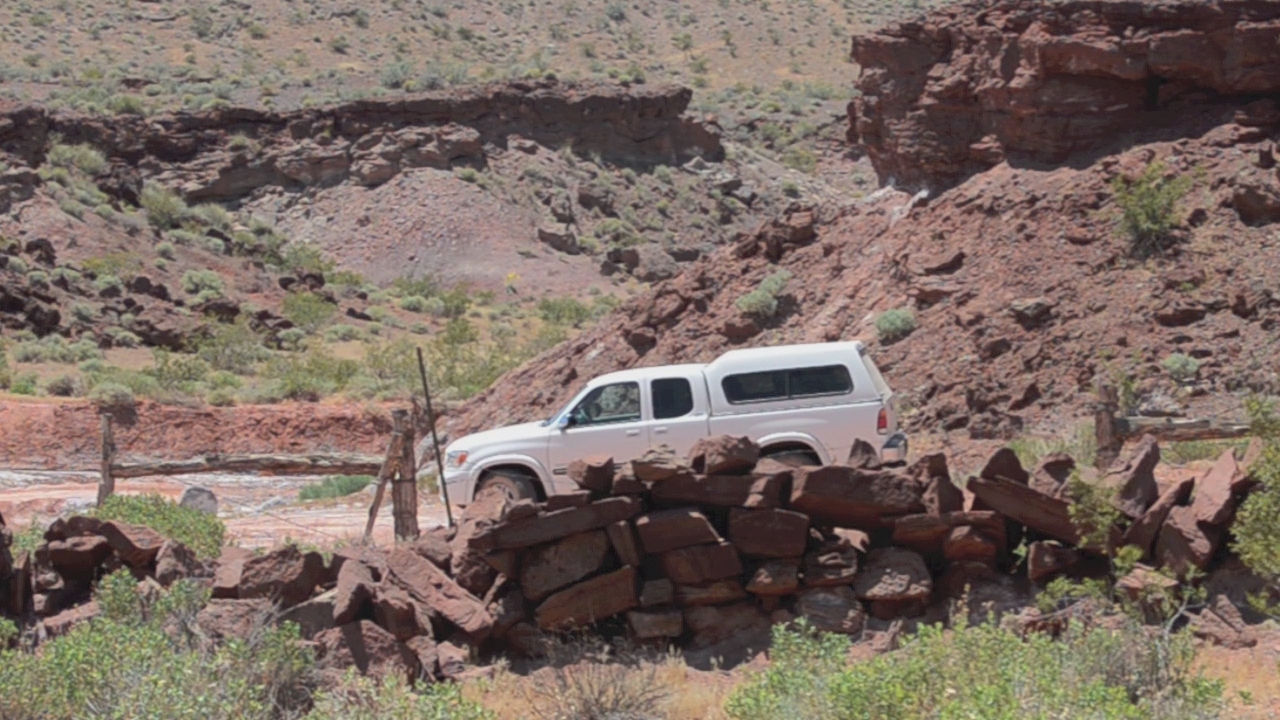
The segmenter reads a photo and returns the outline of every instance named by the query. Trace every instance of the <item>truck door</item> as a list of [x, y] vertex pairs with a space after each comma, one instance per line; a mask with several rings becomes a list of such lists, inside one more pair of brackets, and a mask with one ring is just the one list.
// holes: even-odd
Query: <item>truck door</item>
[[705, 385], [696, 385], [690, 377], [674, 377], [651, 379], [649, 397], [652, 408], [647, 422], [650, 446], [665, 444], [671, 447], [681, 456], [686, 455], [696, 440], [708, 435], [708, 404], [704, 390]]
[[648, 431], [642, 416], [641, 384], [633, 381], [603, 385], [591, 391], [569, 412], [566, 423], [551, 432], [548, 448], [549, 463], [558, 485], [567, 472], [567, 466], [573, 460], [599, 454], [611, 455], [618, 464], [637, 458], [647, 450], [649, 445]]

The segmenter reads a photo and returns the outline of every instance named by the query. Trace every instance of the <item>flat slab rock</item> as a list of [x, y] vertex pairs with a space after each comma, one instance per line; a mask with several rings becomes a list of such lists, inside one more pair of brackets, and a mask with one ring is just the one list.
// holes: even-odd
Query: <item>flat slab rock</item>
[[539, 601], [551, 593], [586, 577], [598, 570], [604, 562], [610, 546], [606, 531], [594, 530], [565, 538], [554, 543], [529, 550], [525, 553], [520, 570], [520, 585], [527, 600]]
[[866, 470], [844, 466], [795, 468], [791, 496], [791, 509], [807, 514], [816, 523], [820, 521], [838, 526], [870, 530], [889, 526], [895, 516], [924, 512], [925, 483], [904, 473], [884, 470]]
[[394, 550], [387, 556], [387, 564], [392, 578], [415, 599], [439, 614], [465, 632], [477, 637], [485, 637], [492, 629], [494, 622], [484, 606], [483, 602], [458, 585], [435, 565], [407, 548], [402, 547]]
[[721, 538], [705, 515], [695, 508], [689, 507], [653, 512], [637, 518], [635, 527], [644, 550], [650, 554], [658, 554], [688, 546], [719, 542]]
[[638, 607], [637, 590], [638, 574], [635, 568], [628, 566], [615, 571], [601, 575], [555, 593], [542, 602], [535, 611], [536, 620], [539, 628], [550, 631], [563, 630], [591, 624]]
[[502, 550], [523, 548], [551, 542], [579, 533], [606, 527], [615, 522], [632, 518], [642, 510], [642, 503], [638, 498], [630, 496], [618, 496], [604, 499], [585, 506], [565, 509], [512, 521], [495, 529], [491, 536], [492, 549]]

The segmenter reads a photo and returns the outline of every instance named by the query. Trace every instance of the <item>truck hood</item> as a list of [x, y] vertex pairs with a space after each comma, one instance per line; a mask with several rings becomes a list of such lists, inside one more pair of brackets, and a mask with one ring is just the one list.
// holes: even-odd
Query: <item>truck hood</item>
[[465, 451], [473, 453], [495, 444], [508, 445], [521, 441], [544, 441], [548, 433], [548, 427], [539, 422], [531, 422], [498, 428], [467, 435], [449, 444], [445, 452]]

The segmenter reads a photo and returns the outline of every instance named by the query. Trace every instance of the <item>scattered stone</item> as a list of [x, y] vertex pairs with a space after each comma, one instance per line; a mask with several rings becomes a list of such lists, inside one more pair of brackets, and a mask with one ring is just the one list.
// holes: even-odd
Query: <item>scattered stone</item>
[[1003, 551], [1005, 543], [1005, 519], [993, 511], [955, 511], [939, 515], [929, 514], [916, 514], [899, 517], [895, 522], [892, 538], [893, 543], [926, 554], [942, 553], [948, 539], [955, 529], [966, 526], [974, 526], [981, 529], [982, 533], [995, 543], [998, 551]]
[[163, 537], [150, 528], [112, 521], [102, 523], [99, 530], [102, 536], [106, 538], [117, 555], [129, 566], [138, 570], [145, 570], [153, 563], [164, 541]]
[[738, 553], [731, 543], [721, 541], [718, 543], [686, 547], [664, 553], [661, 558], [662, 567], [667, 577], [678, 585], [696, 585], [740, 575], [744, 572]]
[[212, 594], [212, 598], [229, 599], [234, 599], [238, 597], [238, 589], [244, 564], [254, 557], [254, 553], [247, 549], [231, 546], [223, 547], [222, 552], [216, 564]]
[[218, 500], [215, 494], [206, 488], [194, 486], [188, 486], [181, 495], [179, 502], [180, 507], [192, 509], [216, 516], [218, 508]]
[[644, 639], [669, 638], [679, 638], [684, 632], [683, 613], [679, 610], [669, 610], [660, 612], [632, 611], [628, 612], [628, 621], [637, 638]]
[[852, 590], [846, 586], [827, 588], [815, 588], [806, 591], [799, 596], [796, 608], [799, 616], [803, 618], [814, 628], [820, 631], [847, 634], [854, 634], [860, 632], [865, 622], [866, 613]]
[[615, 554], [623, 565], [629, 565], [639, 567], [643, 558], [636, 532], [631, 522], [626, 519], [609, 525], [606, 529], [610, 544]]
[[1063, 454], [1051, 454], [1042, 458], [1031, 475], [1029, 483], [1030, 487], [1050, 497], [1058, 499], [1066, 499], [1067, 482], [1076, 468], [1075, 462], [1070, 456]]
[[768, 596], [784, 596], [794, 594], [799, 587], [799, 574], [800, 562], [798, 558], [789, 560], [770, 560], [762, 564], [756, 569], [746, 587], [747, 591], [757, 595]]
[[1050, 542], [1040, 541], [1029, 544], [1027, 555], [1027, 570], [1028, 578], [1035, 582], [1039, 583], [1070, 571], [1080, 564], [1082, 557], [1078, 551]]
[[1006, 447], [998, 450], [991, 456], [979, 474], [980, 478], [988, 480], [1003, 479], [1011, 481], [1024, 486], [1028, 484], [1030, 477], [1021, 464], [1016, 454], [1012, 449]]
[[641, 608], [650, 608], [672, 603], [674, 599], [674, 586], [670, 579], [662, 578], [654, 580], [645, 581], [642, 585], [639, 598], [639, 604]]
[[247, 639], [260, 630], [269, 626], [275, 613], [274, 607], [269, 600], [259, 599], [212, 599], [197, 614], [195, 624], [208, 638], [219, 642], [231, 639]]
[[776, 509], [742, 509], [734, 508], [729, 511], [728, 528], [729, 538], [741, 554], [747, 557], [764, 558], [796, 557], [803, 554], [808, 540], [809, 518], [802, 513]]
[[174, 540], [166, 540], [161, 547], [157, 555], [156, 561], [155, 578], [162, 586], [167, 587], [179, 579], [188, 578], [204, 575], [207, 571], [194, 552], [181, 543]]
[[1236, 506], [1236, 494], [1242, 491], [1247, 482], [1247, 476], [1237, 462], [1234, 449], [1229, 448], [1222, 454], [1211, 468], [1194, 483], [1194, 498], [1191, 505], [1197, 521], [1211, 525], [1223, 525], [1231, 519]]
[[88, 602], [74, 607], [45, 618], [40, 623], [46, 637], [52, 638], [65, 635], [75, 627], [96, 618], [100, 613], [99, 604], [95, 599]]
[[668, 446], [660, 445], [647, 451], [641, 457], [631, 461], [631, 469], [637, 479], [645, 483], [658, 483], [680, 475], [688, 475], [692, 469]]
[[614, 459], [610, 456], [598, 455], [572, 461], [568, 467], [568, 476], [580, 487], [585, 490], [602, 493], [610, 493], [615, 471]]
[[1197, 522], [1195, 508], [1177, 505], [1170, 510], [1156, 540], [1155, 555], [1158, 564], [1182, 576], [1192, 567], [1204, 571], [1222, 539], [1222, 529]]
[[450, 539], [443, 534], [432, 531], [428, 531], [422, 535], [409, 546], [413, 551], [447, 572], [451, 570], [452, 564], [452, 550], [450, 546]]
[[377, 588], [373, 603], [373, 617], [377, 624], [391, 634], [398, 640], [403, 641], [421, 634], [430, 634], [432, 626], [426, 610], [420, 611], [413, 598], [403, 589], [395, 585], [387, 584]]
[[596, 530], [572, 536], [548, 545], [535, 548], [526, 553], [520, 574], [520, 586], [527, 600], [538, 601], [554, 592], [594, 573], [602, 566], [609, 548], [609, 541], [605, 530]]
[[1254, 647], [1258, 641], [1255, 633], [1244, 621], [1238, 608], [1224, 595], [1218, 595], [1210, 604], [1191, 620], [1190, 629], [1195, 636], [1213, 644], [1229, 649], [1240, 649]]
[[302, 638], [309, 640], [314, 638], [319, 633], [336, 627], [334, 614], [336, 594], [336, 590], [330, 590], [295, 606], [281, 613], [279, 618], [280, 622], [292, 622], [298, 625]]
[[440, 671], [439, 653], [436, 643], [430, 636], [421, 635], [405, 641], [405, 646], [417, 659], [422, 678], [429, 681], [436, 681], [442, 679]]
[[970, 480], [967, 487], [986, 506], [1028, 527], [1039, 531], [1053, 538], [1073, 545], [1079, 542], [1079, 532], [1070, 517], [1067, 501], [1051, 497], [1015, 481], [1002, 478], [991, 479], [979, 477]]
[[257, 598], [266, 599], [276, 603], [284, 610], [308, 599], [326, 571], [323, 558], [316, 552], [302, 553], [295, 545], [289, 545], [264, 555], [252, 558], [244, 562], [238, 586], [237, 595], [240, 599]]
[[1123, 544], [1141, 548], [1144, 557], [1151, 554], [1153, 545], [1170, 511], [1173, 507], [1185, 504], [1190, 498], [1195, 482], [1194, 478], [1187, 478], [1174, 484], [1151, 505], [1143, 515], [1136, 520], [1127, 528], [1123, 537]]
[[894, 516], [923, 512], [923, 484], [906, 474], [892, 471], [879, 471], [871, 472], [843, 466], [803, 467], [795, 469], [791, 497], [791, 508], [809, 515], [813, 522], [829, 522], [837, 526], [870, 529], [886, 527]]
[[417, 655], [388, 632], [371, 621], [363, 620], [324, 631], [315, 637], [317, 667], [323, 671], [332, 671], [335, 675], [353, 666], [362, 674], [379, 679], [399, 675], [410, 681], [418, 674], [419, 664]]
[[694, 508], [681, 508], [670, 510], [658, 511], [642, 516], [636, 520], [636, 529], [642, 545], [647, 553], [657, 554], [684, 547], [693, 545], [717, 542], [721, 539], [705, 515]]
[[943, 554], [946, 559], [953, 562], [961, 561], [980, 562], [994, 566], [1002, 545], [974, 526], [964, 525], [952, 529], [944, 542]]
[[511, 512], [513, 503], [506, 494], [494, 488], [482, 490], [459, 518], [456, 534], [450, 542], [451, 557], [449, 571], [458, 585], [477, 597], [483, 596], [493, 584], [497, 573], [485, 559], [485, 553], [489, 548], [473, 541], [498, 531]]
[[466, 638], [456, 637], [437, 645], [438, 662], [440, 675], [447, 680], [456, 681], [463, 677], [465, 673], [473, 655], [473, 646]]
[[[112, 545], [102, 536], [89, 536], [87, 537], [71, 537], [66, 539], [49, 541], [43, 551], [47, 554], [48, 561], [59, 574], [65, 577], [85, 578], [92, 579], [97, 569], [112, 554]], [[7, 547], [1, 552], [7, 553]], [[11, 564], [0, 561], [5, 565]]]
[[615, 571], [598, 576], [551, 595], [535, 611], [538, 627], [543, 630], [556, 631], [590, 624], [635, 608], [638, 602], [636, 593], [637, 573], [635, 568], [628, 566]]
[[918, 553], [900, 548], [879, 548], [869, 553], [865, 567], [853, 584], [853, 591], [859, 599], [869, 601], [921, 601], [927, 599], [932, 589], [932, 580], [923, 559]]
[[501, 638], [517, 624], [526, 618], [526, 609], [523, 596], [519, 589], [512, 588], [501, 595], [487, 606], [487, 610], [494, 621], [494, 625], [491, 636], [495, 638]]
[[355, 621], [361, 615], [374, 596], [377, 582], [370, 567], [360, 560], [349, 559], [342, 563], [337, 575], [334, 603], [334, 624], [345, 625]]
[[1116, 463], [1101, 479], [1101, 484], [1107, 487], [1117, 489], [1117, 495], [1114, 501], [1115, 506], [1126, 516], [1133, 519], [1139, 518], [1157, 499], [1159, 491], [1154, 475], [1154, 470], [1160, 459], [1160, 452], [1156, 440], [1150, 435], [1144, 435], [1138, 445], [1128, 457]]
[[406, 548], [397, 548], [388, 555], [387, 562], [391, 577], [415, 600], [436, 612], [465, 632], [479, 638], [486, 636], [493, 627], [493, 621], [482, 602], [457, 584], [435, 565]]
[[751, 472], [759, 459], [760, 449], [750, 438], [743, 436], [717, 435], [698, 439], [694, 444], [689, 455], [689, 463], [695, 472], [710, 476], [743, 474]]
[[855, 579], [858, 568], [857, 548], [848, 538], [837, 536], [822, 540], [816, 548], [805, 555], [803, 560], [804, 584], [810, 587], [822, 587], [851, 584]]
[[726, 579], [699, 585], [675, 585], [675, 598], [678, 604], [688, 606], [711, 605], [718, 605], [746, 598], [747, 594], [740, 581], [736, 579]]
[[592, 492], [587, 490], [579, 490], [571, 492], [552, 495], [548, 497], [544, 504], [544, 511], [551, 512], [568, 508], [582, 507], [589, 504], [592, 499]]

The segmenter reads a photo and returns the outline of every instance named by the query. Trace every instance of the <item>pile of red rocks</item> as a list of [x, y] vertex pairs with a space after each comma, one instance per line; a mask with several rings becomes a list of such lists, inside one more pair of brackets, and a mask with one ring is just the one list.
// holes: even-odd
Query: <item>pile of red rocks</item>
[[[457, 679], [484, 649], [537, 657], [548, 635], [583, 628], [710, 652], [799, 617], [823, 631], [892, 636], [905, 622], [944, 621], [958, 597], [999, 612], [1021, 610], [1031, 603], [1036, 584], [1064, 574], [1079, 576], [1108, 571], [1098, 547], [1083, 547], [1069, 512], [1075, 463], [1064, 455], [1049, 456], [1029, 473], [1010, 449], [999, 450], [963, 489], [953, 485], [944, 455], [927, 455], [908, 467], [881, 467], [872, 448], [859, 442], [844, 465], [794, 467], [760, 455], [748, 439], [718, 435], [698, 442], [687, 459], [660, 447], [622, 465], [605, 456], [572, 462], [568, 473], [581, 489], [537, 503], [486, 490], [464, 511], [456, 528], [439, 528], [389, 550], [358, 546], [338, 549], [330, 559], [289, 545], [261, 555], [231, 547], [209, 568], [183, 547], [147, 529], [83, 518], [54, 522], [41, 548], [11, 564], [0, 532], [0, 569], [13, 564], [10, 614], [35, 614], [48, 635], [97, 612], [88, 597], [92, 580], [117, 567], [128, 567], [145, 583], [167, 584], [177, 577], [193, 577], [212, 586], [212, 598], [195, 623], [211, 640], [248, 636], [263, 623], [294, 621], [316, 652], [321, 670], [336, 675], [353, 666], [368, 674], [401, 673], [425, 679]], [[1215, 562], [1235, 508], [1249, 487], [1247, 467], [1229, 450], [1205, 474], [1161, 489], [1153, 474], [1160, 450], [1148, 437], [1098, 480], [1115, 491], [1120, 519], [1109, 542], [1137, 545], [1150, 562], [1117, 583], [1126, 592], [1177, 581], [1154, 570], [1160, 564], [1177, 574]], [[1246, 643], [1248, 632], [1228, 599], [1217, 598], [1195, 623], [1196, 633]], [[1024, 542], [1028, 550], [1024, 561], [1010, 550]]]

